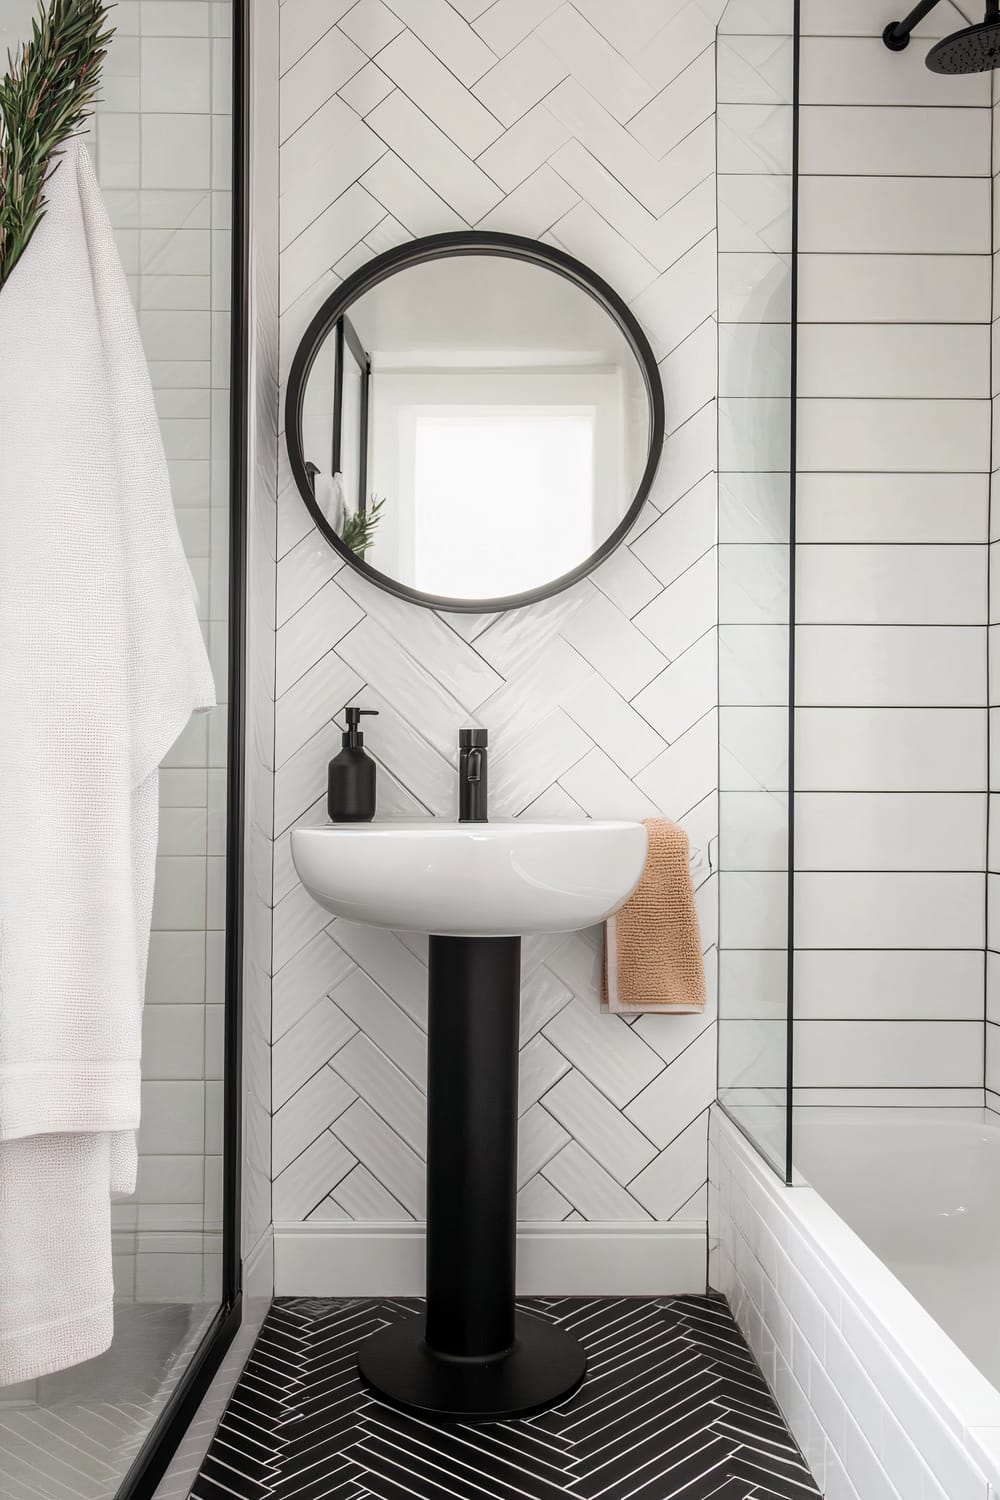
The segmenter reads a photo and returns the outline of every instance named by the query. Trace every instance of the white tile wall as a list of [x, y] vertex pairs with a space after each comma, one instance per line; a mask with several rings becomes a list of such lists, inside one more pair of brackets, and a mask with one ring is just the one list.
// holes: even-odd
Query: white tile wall
[[[338, 742], [329, 720], [354, 698], [381, 710], [368, 744], [380, 763], [380, 811], [453, 814], [457, 728], [474, 717], [492, 730], [491, 804], [499, 814], [673, 815], [685, 822], [705, 856], [700, 894], [705, 947], [716, 945], [711, 852], [716, 834], [716, 345], [713, 12], [696, 4], [679, 13], [634, 0], [452, 6], [444, 0], [360, 0], [355, 6], [288, 0], [280, 8], [281, 371], [285, 371], [308, 319], [343, 276], [389, 244], [417, 235], [476, 225], [527, 234], [562, 245], [592, 264], [629, 300], [661, 359], [669, 437], [650, 505], [626, 548], [577, 590], [524, 612], [488, 619], [437, 616], [397, 602], [344, 571], [312, 532], [281, 457], [278, 506], [273, 861], [274, 1212], [276, 1220], [419, 1217], [423, 1211], [426, 944], [332, 922], [301, 892], [288, 859], [286, 829], [324, 816], [325, 766]], [[522, 1032], [521, 1213], [535, 1218], [703, 1219], [706, 1109], [714, 1094], [714, 999], [698, 1044], [674, 1048], [669, 1026], [630, 1026], [599, 1012], [599, 933], [526, 944]]]
[[138, 1191], [134, 1201], [115, 1206], [116, 1220], [136, 1258], [116, 1257], [118, 1293], [153, 1299], [215, 1300], [219, 1295], [218, 1260], [200, 1235], [218, 1236], [221, 1214], [218, 1130], [223, 931], [217, 892], [224, 851], [225, 789], [223, 747], [227, 674], [225, 639], [228, 602], [227, 431], [230, 174], [224, 150], [213, 166], [212, 131], [222, 140], [232, 105], [226, 70], [214, 65], [229, 51], [230, 4], [197, 0], [184, 4], [140, 0], [114, 10], [115, 32], [93, 133], [97, 167], [139, 315], [170, 468], [181, 536], [199, 588], [201, 612], [223, 707], [193, 724], [166, 758], [161, 785], [161, 831], [144, 1022], [143, 1103]]
[[936, 10], [906, 54], [891, 54], [876, 38], [890, 17], [886, 6], [839, 5], [826, 14], [806, 0], [802, 50], [798, 553], [797, 575], [796, 1082], [805, 1098], [912, 1098], [950, 1103], [956, 1087], [972, 1102], [983, 1083], [982, 1004], [987, 820], [986, 622], [991, 380], [989, 256], [992, 159], [988, 80], [974, 76], [945, 80], [925, 70], [925, 39], [945, 24]]

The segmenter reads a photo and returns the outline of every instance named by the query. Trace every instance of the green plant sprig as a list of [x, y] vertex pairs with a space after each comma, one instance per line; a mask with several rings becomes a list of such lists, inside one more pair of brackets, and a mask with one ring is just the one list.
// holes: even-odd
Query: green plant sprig
[[385, 497], [377, 498], [373, 492], [370, 506], [364, 513], [358, 512], [346, 518], [341, 529], [341, 539], [347, 547], [354, 551], [363, 559], [366, 551], [373, 544], [377, 527], [385, 501]]
[[106, 26], [109, 6], [100, 0], [39, 0], [38, 16], [33, 20], [31, 36], [15, 55], [8, 53], [8, 72], [0, 81], [0, 289], [6, 282], [44, 216], [43, 188], [50, 173], [59, 164], [51, 159], [84, 124], [97, 98], [102, 64], [114, 29]]

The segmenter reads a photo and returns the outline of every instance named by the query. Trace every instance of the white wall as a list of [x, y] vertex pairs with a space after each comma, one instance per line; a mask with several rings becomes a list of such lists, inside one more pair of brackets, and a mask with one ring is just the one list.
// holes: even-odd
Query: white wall
[[[332, 718], [349, 699], [380, 709], [367, 743], [380, 762], [380, 812], [454, 816], [457, 728], [474, 717], [491, 729], [493, 809], [497, 814], [675, 816], [707, 854], [716, 834], [715, 522], [716, 269], [714, 153], [714, 26], [713, 0], [661, 11], [635, 0], [526, 6], [505, 0], [488, 7], [286, 0], [281, 9], [281, 362], [284, 371], [313, 312], [348, 271], [409, 236], [477, 225], [549, 239], [590, 263], [624, 295], [650, 335], [665, 382], [668, 439], [658, 482], [629, 544], [590, 581], [548, 603], [502, 618], [446, 617], [405, 605], [367, 586], [316, 537], [282, 462], [278, 523], [274, 814], [273, 1079], [274, 1212], [280, 1249], [283, 1226], [418, 1220], [423, 1216], [425, 944], [328, 920], [298, 885], [289, 859], [289, 828], [324, 819], [325, 765], [340, 743]], [[714, 995], [704, 1018], [645, 1017], [633, 1026], [599, 1012], [597, 933], [525, 945], [521, 1216], [528, 1219], [705, 1224], [706, 1109], [715, 1092]], [[699, 891], [704, 940], [714, 976], [714, 876]]]
[[989, 77], [937, 77], [923, 66], [929, 39], [961, 24], [951, 5], [931, 14], [906, 52], [891, 54], [877, 39], [897, 8], [888, 0], [861, 7], [804, 2], [801, 56], [801, 139], [797, 659], [795, 1048], [797, 1101], [982, 1103], [987, 769], [986, 661], [988, 496], [990, 471], [991, 165]]

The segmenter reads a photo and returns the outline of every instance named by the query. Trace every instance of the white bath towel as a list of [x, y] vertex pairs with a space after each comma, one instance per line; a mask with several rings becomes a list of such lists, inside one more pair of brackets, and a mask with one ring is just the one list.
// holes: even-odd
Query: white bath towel
[[[74, 141], [46, 185], [46, 215], [0, 296], [0, 1085], [0, 1385], [100, 1352], [109, 1337], [109, 1306], [93, 1322], [95, 1348], [80, 1336], [79, 1280], [106, 1294], [111, 1282], [107, 1193], [134, 1186], [135, 1152], [128, 1142], [139, 1121], [141, 1011], [152, 904], [157, 830], [157, 767], [193, 712], [214, 704], [214, 687], [198, 621], [193, 584], [176, 526], [164, 453], [138, 327], [107, 215], [85, 147]], [[79, 1201], [80, 1151], [89, 1151], [93, 1234], [83, 1236], [61, 1203]], [[58, 1231], [39, 1241], [44, 1196]], [[33, 1176], [26, 1165], [36, 1157], [46, 1168]]]

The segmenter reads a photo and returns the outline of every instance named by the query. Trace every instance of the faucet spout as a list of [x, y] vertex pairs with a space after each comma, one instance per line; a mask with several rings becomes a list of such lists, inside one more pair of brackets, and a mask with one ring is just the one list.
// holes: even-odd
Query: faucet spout
[[461, 728], [459, 735], [459, 797], [458, 818], [460, 822], [486, 822], [488, 818], [487, 808], [488, 804], [488, 733], [484, 728]]

